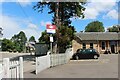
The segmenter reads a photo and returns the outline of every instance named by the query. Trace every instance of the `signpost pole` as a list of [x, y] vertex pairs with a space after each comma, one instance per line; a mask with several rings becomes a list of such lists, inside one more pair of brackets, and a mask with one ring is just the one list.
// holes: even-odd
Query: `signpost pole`
[[[52, 41], [50, 41], [51, 49], [51, 55], [52, 53]], [[50, 37], [52, 37], [52, 34], [50, 34]]]
[[55, 65], [54, 63], [55, 63], [53, 59], [54, 59], [53, 53], [53, 49], [52, 46], [54, 45], [51, 43], [55, 41], [53, 41], [53, 37], [52, 33], [53, 35], [56, 31], [56, 26], [54, 25], [48, 24], [46, 25], [47, 31], [47, 33], [50, 33], [50, 43], [51, 55], [51, 67]]
[[54, 62], [53, 58], [54, 60], [53, 56], [54, 58], [53, 54], [52, 45], [52, 39], [51, 41], [52, 34], [50, 34], [50, 42], [51, 54], [51, 67], [55, 66], [54, 65], [54, 64], [53, 60]]

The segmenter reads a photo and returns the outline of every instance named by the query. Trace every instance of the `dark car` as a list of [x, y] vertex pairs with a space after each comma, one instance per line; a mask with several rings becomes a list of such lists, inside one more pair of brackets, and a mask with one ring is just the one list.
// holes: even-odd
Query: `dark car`
[[73, 55], [73, 59], [77, 59], [75, 60], [82, 59], [94, 59], [92, 58], [97, 59], [98, 59], [99, 55], [100, 56], [98, 52], [94, 49], [78, 49], [76, 53]]

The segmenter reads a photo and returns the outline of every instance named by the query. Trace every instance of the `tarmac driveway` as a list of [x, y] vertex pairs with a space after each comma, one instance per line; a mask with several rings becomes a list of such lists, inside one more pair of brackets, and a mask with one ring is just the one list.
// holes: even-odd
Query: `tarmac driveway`
[[101, 57], [97, 60], [72, 60], [68, 63], [67, 64], [54, 67], [47, 69], [43, 71], [36, 75], [34, 74], [34, 70], [29, 70], [31, 71], [24, 72], [24, 77], [27, 78], [118, 78], [118, 55], [116, 54], [108, 54], [106, 55], [101, 55]]

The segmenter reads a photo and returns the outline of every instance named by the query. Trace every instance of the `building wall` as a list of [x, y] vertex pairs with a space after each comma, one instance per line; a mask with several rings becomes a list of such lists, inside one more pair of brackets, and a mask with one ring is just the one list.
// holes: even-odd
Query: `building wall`
[[[93, 48], [97, 50], [98, 52], [102, 54], [108, 49], [111, 51], [110, 41], [104, 41], [105, 43], [105, 48], [106, 49], [102, 50], [102, 45], [101, 45], [103, 41], [80, 41], [78, 38], [77, 40], [73, 40], [73, 45], [72, 43], [73, 48], [73, 52], [74, 54], [77, 50], [78, 49], [82, 49], [83, 47], [83, 43], [86, 43], [86, 49], [90, 48], [90, 43], [93, 43]], [[119, 51], [117, 50], [120, 50], [120, 41], [116, 43], [118, 44], [116, 45], [115, 46], [115, 53]]]
[[83, 47], [83, 43], [86, 43], [86, 49], [90, 48], [90, 43], [93, 43], [93, 47], [94, 49], [98, 49], [97, 46], [97, 41], [80, 41], [78, 38], [77, 40], [73, 40], [72, 42], [73, 52], [74, 54], [77, 50], [78, 49], [82, 49]]
[[72, 41], [73, 53], [74, 53], [78, 50], [76, 49], [82, 48], [81, 43], [80, 41], [74, 40]]

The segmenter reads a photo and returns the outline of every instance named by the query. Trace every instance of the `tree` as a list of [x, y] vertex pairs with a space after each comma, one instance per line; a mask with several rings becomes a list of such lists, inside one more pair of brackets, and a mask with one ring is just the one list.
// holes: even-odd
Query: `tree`
[[[67, 2], [55, 2], [57, 3], [53, 2], [47, 2], [49, 3], [43, 2], [38, 2], [34, 7], [33, 6], [34, 10], [39, 10], [37, 11], [42, 13], [45, 6], [46, 8], [46, 6], [51, 10], [47, 13], [49, 14], [53, 14], [52, 24], [55, 24], [57, 27], [58, 28], [55, 35], [54, 34], [54, 39], [56, 40], [54, 40], [57, 44], [59, 49], [60, 47], [64, 49], [65, 46], [66, 48], [66, 44], [67, 46], [69, 42], [68, 39], [71, 40], [74, 38], [70, 39], [69, 37], [73, 36], [72, 37], [75, 35], [72, 35], [73, 33], [72, 34], [68, 36], [69, 33], [68, 33], [66, 31], [62, 31], [64, 30], [68, 30], [68, 32], [69, 32], [70, 29], [70, 32], [75, 32], [75, 30], [73, 26], [71, 26], [71, 22], [70, 18], [76, 17], [83, 18], [84, 18], [84, 14], [85, 8], [82, 6], [87, 2], [71, 2], [73, 3], [69, 2], [65, 3]], [[45, 32], [43, 32], [41, 37], [39, 39], [40, 42], [44, 42], [49, 43], [49, 35]], [[62, 32], [65, 32], [67, 33], [66, 34], [64, 33]], [[59, 30], [60, 28], [61, 30]], [[66, 27], [68, 28], [65, 28]], [[62, 38], [63, 37], [65, 38]]]
[[114, 25], [106, 30], [108, 30], [108, 32], [120, 32], [120, 25]]
[[45, 29], [44, 33], [43, 31], [42, 34], [40, 38], [39, 37], [39, 42], [42, 43], [48, 43], [46, 44], [50, 43], [49, 37], [49, 33], [48, 35]]
[[36, 42], [35, 39], [34, 35], [33, 37], [32, 35], [29, 39], [29, 42]]
[[15, 47], [15, 50], [19, 52], [20, 52], [24, 51], [25, 47], [25, 44], [27, 40], [27, 38], [24, 32], [22, 31], [20, 31], [20, 33], [16, 35], [14, 35], [11, 39], [15, 44], [14, 43]]
[[[58, 30], [57, 28], [57, 32], [59, 32], [59, 34], [55, 33], [54, 35], [53, 33], [54, 40], [55, 42], [53, 43], [56, 43], [57, 35], [59, 36], [58, 39], [59, 52], [65, 52], [66, 49], [68, 45], [72, 45], [72, 41], [74, 38], [74, 34], [75, 30], [73, 26], [70, 27], [62, 26], [61, 27], [60, 26]], [[42, 33], [42, 34], [40, 38], [39, 39], [40, 44], [41, 43], [45, 43], [49, 44], [50, 42], [49, 33], [48, 35], [46, 31], [45, 31], [43, 32]], [[49, 45], [49, 47], [50, 47], [50, 46]]]
[[84, 17], [84, 13], [83, 13], [85, 10], [86, 9], [82, 6], [87, 2], [47, 2], [49, 3], [45, 2], [38, 2], [33, 8], [35, 9], [33, 10], [38, 10], [38, 12], [43, 12], [44, 7], [47, 7], [51, 10], [47, 13], [50, 14], [54, 14], [52, 21], [54, 22], [52, 23], [57, 25], [57, 27], [62, 25], [63, 26], [70, 26], [71, 25], [71, 21], [70, 18], [75, 17], [85, 18]]
[[63, 52], [61, 53], [65, 52], [65, 51], [67, 47], [67, 46], [72, 45], [72, 41], [74, 38], [74, 34], [75, 30], [74, 27], [70, 26], [72, 27], [61, 26], [61, 28], [60, 26], [58, 30], [59, 34], [58, 43], [59, 48], [59, 52]]
[[2, 51], [8, 51], [12, 52], [13, 51], [15, 47], [13, 42], [11, 40], [7, 39], [3, 39], [2, 42]]
[[90, 23], [85, 27], [85, 32], [104, 32], [105, 31], [104, 28], [103, 23], [98, 21], [94, 21]]

